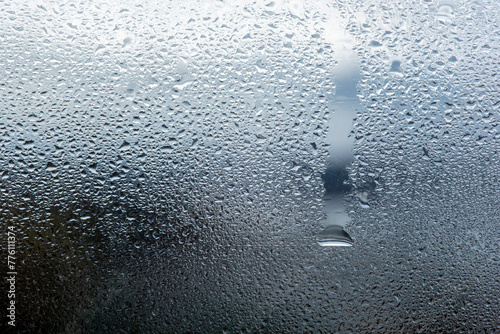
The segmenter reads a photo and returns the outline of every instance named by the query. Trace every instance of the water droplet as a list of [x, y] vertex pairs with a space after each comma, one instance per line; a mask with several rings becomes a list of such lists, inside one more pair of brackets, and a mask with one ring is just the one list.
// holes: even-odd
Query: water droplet
[[452, 19], [454, 15], [453, 14], [453, 6], [449, 4], [444, 4], [440, 5], [436, 13], [436, 17], [440, 22], [447, 23], [451, 22]]
[[318, 240], [317, 241], [319, 245], [324, 246], [342, 246], [349, 247], [353, 245], [353, 241], [347, 232], [343, 228], [342, 226], [336, 225], [326, 227], [318, 236]]
[[402, 73], [403, 72], [401, 66], [401, 61], [397, 60], [393, 60], [391, 64], [390, 72]]
[[122, 47], [124, 48], [130, 46], [133, 42], [133, 38], [131, 37], [125, 37], [122, 42]]
[[128, 150], [130, 147], [130, 143], [127, 141], [125, 139], [119, 148], [121, 150]]

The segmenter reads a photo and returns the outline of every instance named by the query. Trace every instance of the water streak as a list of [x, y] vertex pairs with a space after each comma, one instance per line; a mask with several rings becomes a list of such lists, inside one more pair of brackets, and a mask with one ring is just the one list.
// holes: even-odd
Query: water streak
[[330, 96], [329, 107], [332, 112], [329, 124], [329, 132], [326, 140], [330, 146], [330, 153], [327, 162], [327, 169], [323, 177], [325, 189], [323, 212], [327, 215], [327, 219], [323, 222], [324, 230], [318, 235], [318, 243], [322, 246], [352, 246], [353, 242], [349, 235], [344, 229], [349, 219], [343, 202], [344, 198], [351, 190], [347, 168], [353, 160], [352, 148], [353, 140], [349, 135], [356, 112], [360, 105], [357, 95], [357, 84], [360, 77], [360, 69], [356, 54], [352, 49], [352, 40], [344, 36], [333, 42], [338, 63], [333, 71], [336, 87], [335, 95]]

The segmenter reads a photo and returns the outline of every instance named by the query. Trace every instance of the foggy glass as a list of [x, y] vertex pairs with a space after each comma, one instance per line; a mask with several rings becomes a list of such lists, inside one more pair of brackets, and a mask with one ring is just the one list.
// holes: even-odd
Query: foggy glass
[[[2, 332], [13, 333], [496, 333], [500, 327], [500, 156], [499, 13], [497, 1], [292, 1], [73, 1], [0, 1], [0, 192]], [[15, 234], [15, 275], [7, 263]], [[15, 327], [9, 324], [10, 302], [15, 301]], [[15, 297], [8, 297], [10, 287], [15, 287]]]

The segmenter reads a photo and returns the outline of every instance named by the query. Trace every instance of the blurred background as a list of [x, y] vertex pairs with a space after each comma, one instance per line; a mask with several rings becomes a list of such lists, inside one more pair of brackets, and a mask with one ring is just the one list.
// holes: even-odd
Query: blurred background
[[[15, 226], [17, 257], [16, 329], [7, 326], [6, 313], [0, 326], [10, 333], [496, 333], [500, 327], [500, 240], [499, 33], [499, 13], [496, 1], [240, 1], [236, 4], [223, 1], [37, 1], [0, 2], [0, 206], [2, 276], [7, 278], [7, 227]], [[353, 239], [353, 247], [321, 247], [316, 240], [330, 218], [343, 227]], [[328, 194], [335, 193], [335, 214], [328, 210]], [[6, 310], [8, 285], [2, 285], [2, 310]]]

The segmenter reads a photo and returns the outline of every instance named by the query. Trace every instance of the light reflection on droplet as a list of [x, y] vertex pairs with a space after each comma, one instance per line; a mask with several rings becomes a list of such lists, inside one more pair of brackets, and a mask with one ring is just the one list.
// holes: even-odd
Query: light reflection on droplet
[[338, 225], [333, 225], [325, 228], [318, 236], [318, 244], [321, 246], [340, 246], [349, 247], [353, 245], [353, 240], [346, 231], [344, 231], [343, 227]]

